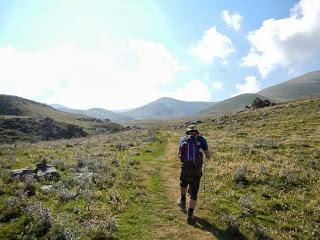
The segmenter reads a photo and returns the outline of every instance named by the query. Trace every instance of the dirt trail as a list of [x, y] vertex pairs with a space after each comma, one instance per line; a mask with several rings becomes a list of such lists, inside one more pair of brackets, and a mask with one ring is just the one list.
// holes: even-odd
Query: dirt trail
[[186, 222], [186, 214], [178, 208], [176, 201], [180, 195], [179, 179], [180, 167], [179, 161], [176, 157], [177, 145], [177, 139], [179, 139], [179, 136], [174, 136], [169, 139], [167, 144], [165, 153], [163, 157], [163, 165], [160, 172], [163, 184], [165, 188], [165, 194], [169, 201], [170, 205], [165, 210], [170, 212], [176, 218], [167, 226], [161, 226], [157, 231], [158, 239], [195, 239], [200, 240], [215, 239], [219, 239], [214, 236], [219, 235], [210, 225], [204, 218], [204, 210], [201, 210], [201, 205], [203, 200], [202, 187], [200, 187], [198, 205], [195, 211], [195, 214], [197, 222], [195, 226], [188, 225]]

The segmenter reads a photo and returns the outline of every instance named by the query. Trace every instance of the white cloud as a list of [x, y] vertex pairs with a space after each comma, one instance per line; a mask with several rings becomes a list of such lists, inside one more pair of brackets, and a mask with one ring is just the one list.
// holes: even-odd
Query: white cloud
[[216, 58], [221, 58], [222, 60], [226, 60], [229, 55], [233, 52], [235, 51], [231, 40], [226, 36], [222, 34], [217, 31], [215, 26], [212, 26], [211, 28], [206, 31], [203, 35], [201, 40], [196, 44], [189, 47], [189, 53], [201, 59], [203, 62], [208, 63], [212, 63], [215, 59]]
[[248, 38], [251, 44], [251, 48], [248, 54], [243, 59], [243, 65], [248, 66], [257, 67], [262, 77], [266, 77], [271, 71], [279, 67], [286, 68], [290, 70], [294, 70], [298, 66], [302, 64], [308, 64], [308, 61], [319, 57], [320, 51], [320, 29], [319, 25], [320, 19], [320, 0], [302, 0], [292, 8], [288, 18], [276, 19], [271, 19], [265, 20], [260, 28], [254, 31], [249, 33]]
[[143, 77], [149, 81], [154, 81], [158, 83], [170, 81], [174, 79], [174, 74], [179, 72], [188, 70], [189, 69], [179, 64], [177, 59], [160, 43], [153, 42], [140, 39], [136, 39], [132, 40], [129, 40], [129, 47], [135, 54], [138, 59], [136, 66], [136, 70], [141, 74], [146, 75]]
[[233, 14], [235, 15], [231, 15], [228, 10], [223, 10], [221, 16], [222, 18], [226, 24], [230, 27], [231, 27], [236, 31], [238, 31], [240, 28], [241, 26], [242, 16], [238, 13]]
[[254, 93], [259, 91], [260, 89], [261, 91], [261, 85], [259, 81], [258, 82], [255, 76], [246, 76], [245, 79], [246, 82], [243, 84], [237, 83], [236, 85], [237, 91], [236, 93], [231, 95], [231, 97], [235, 97], [234, 96], [246, 93]]
[[214, 81], [213, 84], [213, 88], [217, 90], [222, 89], [223, 85], [223, 83], [219, 81]]
[[198, 79], [194, 79], [196, 80], [192, 80], [184, 85], [183, 87], [173, 92], [168, 93], [166, 96], [168, 96], [179, 99], [179, 100], [190, 101], [210, 101], [212, 100], [212, 96], [207, 85], [202, 81]]
[[117, 46], [105, 46], [100, 52], [90, 53], [68, 46], [30, 52], [22, 51], [10, 46], [0, 47], [0, 64], [1, 68], [0, 75], [1, 82], [0, 87], [0, 92], [3, 93], [16, 95], [31, 99], [40, 100], [49, 103], [57, 103], [76, 108], [103, 107], [109, 109], [133, 108], [163, 96], [160, 86], [168, 84], [173, 81], [178, 73], [189, 70], [181, 65], [171, 52], [160, 43], [153, 42], [140, 39], [130, 40], [123, 49], [117, 49]]

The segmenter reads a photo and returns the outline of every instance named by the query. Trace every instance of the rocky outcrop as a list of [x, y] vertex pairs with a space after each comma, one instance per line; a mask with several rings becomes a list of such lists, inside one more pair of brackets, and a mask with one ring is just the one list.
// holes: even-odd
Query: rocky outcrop
[[57, 180], [59, 179], [59, 175], [56, 169], [52, 165], [48, 164], [47, 163], [46, 161], [42, 161], [42, 162], [36, 165], [37, 166], [35, 170], [34, 171], [38, 179], [43, 179], [41, 178], [48, 180]]
[[39, 181], [43, 180], [56, 181], [58, 180], [60, 176], [56, 169], [52, 165], [48, 164], [45, 160], [40, 163], [36, 165], [36, 168], [32, 170], [30, 167], [28, 168], [17, 169], [12, 171], [11, 174], [12, 178], [16, 179], [17, 180], [24, 180], [27, 178], [33, 178]]
[[27, 175], [33, 175], [33, 170], [30, 168], [20, 168], [22, 169], [17, 169], [12, 171], [11, 173], [11, 177], [18, 180], [24, 179]]
[[44, 185], [40, 187], [41, 191], [45, 192], [49, 192], [53, 190], [54, 188], [54, 186], [52, 185]]

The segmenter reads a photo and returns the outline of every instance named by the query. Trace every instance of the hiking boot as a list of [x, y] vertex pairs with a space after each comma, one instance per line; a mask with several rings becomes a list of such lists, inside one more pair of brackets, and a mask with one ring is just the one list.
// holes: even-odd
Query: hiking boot
[[191, 215], [187, 214], [187, 218], [186, 219], [188, 224], [190, 225], [194, 225], [195, 223], [195, 219], [193, 215]]
[[180, 197], [177, 201], [177, 203], [181, 210], [185, 210], [186, 208], [186, 201], [182, 201]]

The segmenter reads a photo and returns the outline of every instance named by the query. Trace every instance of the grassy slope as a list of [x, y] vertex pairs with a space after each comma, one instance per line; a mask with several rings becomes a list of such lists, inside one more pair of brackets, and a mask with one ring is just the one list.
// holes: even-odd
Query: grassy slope
[[250, 105], [255, 97], [258, 97], [262, 99], [268, 99], [273, 102], [283, 102], [292, 101], [300, 99], [304, 99], [312, 97], [319, 97], [320, 87], [320, 71], [314, 71], [295, 78], [267, 88], [260, 91], [254, 94], [242, 94], [223, 101], [219, 102], [213, 106], [201, 112], [203, 114], [208, 114], [215, 115], [224, 114], [241, 110], [245, 109], [245, 105]]
[[307, 98], [319, 96], [320, 88], [320, 71], [314, 71], [295, 78], [285, 82], [279, 84], [262, 90], [257, 93], [272, 99], [279, 101], [289, 101], [291, 100]]
[[[203, 197], [201, 189], [196, 215], [200, 214], [202, 226], [198, 230], [210, 233], [218, 239], [229, 239], [230, 234], [253, 239], [269, 236], [275, 239], [319, 239], [320, 193], [319, 177], [320, 163], [320, 142], [318, 138], [320, 131], [320, 98], [316, 99], [286, 104], [249, 112], [209, 119], [199, 127], [207, 139], [214, 154], [214, 159], [207, 164], [206, 173], [206, 204], [201, 204]], [[66, 165], [74, 165], [77, 157], [91, 160], [102, 159], [109, 165], [115, 155], [120, 161], [120, 167], [115, 170], [114, 187], [104, 190], [94, 190], [92, 203], [86, 208], [84, 195], [77, 201], [71, 200], [66, 203], [59, 202], [57, 196], [37, 194], [27, 201], [42, 201], [53, 210], [53, 214], [63, 213], [58, 219], [66, 228], [75, 231], [83, 237], [111, 233], [120, 239], [179, 239], [196, 234], [192, 227], [186, 226], [184, 216], [175, 208], [173, 196], [168, 190], [179, 189], [176, 174], [170, 174], [169, 169], [173, 168], [175, 140], [171, 139], [169, 147], [171, 157], [159, 157], [164, 155], [164, 143], [167, 133], [158, 133], [160, 139], [151, 144], [148, 139], [152, 139], [148, 132], [137, 131], [132, 133], [114, 134], [111, 141], [102, 136], [68, 141], [58, 141], [40, 144], [8, 146], [1, 149], [1, 189], [5, 189], [0, 196], [1, 202], [13, 194], [15, 189], [22, 189], [26, 186], [20, 183], [7, 182], [6, 173], [8, 168], [21, 167], [37, 162], [44, 156], [50, 159], [62, 160]], [[12, 222], [0, 224], [0, 235], [19, 232], [23, 218], [18, 218]], [[123, 173], [128, 165], [128, 158], [138, 163], [129, 168], [131, 180], [123, 185]], [[137, 142], [135, 146], [124, 151], [116, 150], [117, 143]], [[60, 171], [65, 182], [72, 176], [69, 170]], [[80, 223], [83, 219], [90, 222], [89, 228], [83, 228]], [[118, 224], [118, 231], [111, 230], [114, 219]], [[80, 213], [74, 212], [74, 205], [80, 209]], [[172, 138], [177, 139], [179, 135], [174, 134]]]
[[[54, 141], [37, 144], [18, 144], [10, 146], [3, 146], [0, 150], [0, 177], [0, 221], [0, 239], [14, 239], [21, 235], [46, 239], [59, 233], [82, 239], [89, 239], [101, 237], [116, 238], [119, 216], [138, 199], [144, 199], [146, 192], [140, 182], [138, 172], [140, 168], [140, 162], [145, 159], [153, 159], [161, 153], [163, 143], [156, 138], [153, 132], [145, 131], [130, 131], [132, 132], [119, 133], [108, 136], [99, 136], [63, 141]], [[26, 197], [23, 193], [27, 187], [27, 183], [10, 180], [10, 169], [33, 166], [44, 158], [55, 165], [59, 170], [61, 177], [59, 182], [44, 181], [39, 183], [31, 183], [37, 191], [34, 196]], [[48, 218], [43, 214], [44, 207], [49, 209], [52, 217], [49, 221], [51, 226], [47, 231], [42, 228], [44, 220]], [[39, 187], [44, 184], [54, 184], [55, 190], [47, 194], [42, 192]], [[31, 215], [23, 212], [24, 206], [32, 206], [40, 202], [42, 206], [37, 205], [35, 213]], [[68, 199], [68, 194], [72, 192], [79, 195], [74, 199]], [[83, 174], [73, 170], [82, 163], [81, 171]], [[122, 226], [120, 221], [119, 228], [122, 235]]]
[[218, 115], [244, 110], [246, 105], [250, 105], [255, 98], [258, 97], [261, 99], [267, 99], [267, 98], [261, 95], [257, 94], [246, 93], [248, 94], [242, 94], [223, 101], [217, 103], [211, 107], [205, 110], [200, 112], [200, 114], [207, 115]]
[[[237, 225], [244, 234], [250, 239], [254, 239], [255, 235], [269, 235], [276, 239], [316, 239], [320, 237], [319, 221], [320, 211], [320, 146], [320, 98], [310, 100], [300, 101], [259, 110], [232, 115], [214, 119], [200, 126], [208, 140], [213, 152], [214, 159], [207, 165], [207, 180], [209, 207], [211, 211], [206, 215], [209, 221], [218, 224], [224, 221], [232, 225]], [[236, 184], [241, 178], [245, 179], [243, 184]]]
[[124, 225], [127, 230], [125, 235], [119, 235], [126, 239], [184, 239], [191, 236], [195, 239], [318, 239], [320, 235], [319, 223], [320, 195], [320, 185], [318, 180], [320, 176], [320, 141], [318, 137], [320, 133], [320, 98], [285, 104], [258, 110], [209, 119], [199, 127], [207, 139], [213, 153], [213, 159], [207, 163], [205, 176], [206, 184], [206, 200], [204, 204], [203, 182], [199, 194], [198, 208], [195, 212], [197, 223], [194, 228], [186, 225], [184, 215], [180, 213], [175, 205], [176, 198], [179, 194], [178, 179], [179, 168], [174, 155], [176, 148], [176, 140], [180, 137], [174, 133], [166, 150], [171, 155], [162, 157], [160, 161], [148, 162], [145, 167], [150, 168], [145, 174], [150, 177], [145, 180], [145, 188], [148, 192], [138, 205], [133, 206], [131, 213], [125, 217]]
[[20, 97], [8, 95], [0, 94], [0, 118], [11, 118], [17, 116], [21, 117], [38, 118], [48, 117], [60, 122], [77, 125], [83, 127], [86, 131], [90, 133], [94, 133], [108, 131], [115, 131], [122, 127], [121, 126], [112, 122], [106, 122], [100, 123], [92, 121], [79, 120], [85, 117], [81, 115], [72, 114], [56, 110], [56, 109], [47, 105], [26, 99]]

